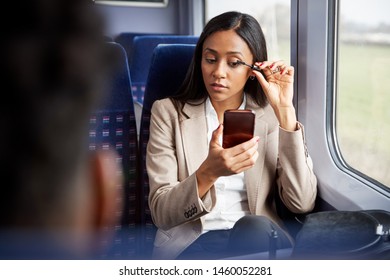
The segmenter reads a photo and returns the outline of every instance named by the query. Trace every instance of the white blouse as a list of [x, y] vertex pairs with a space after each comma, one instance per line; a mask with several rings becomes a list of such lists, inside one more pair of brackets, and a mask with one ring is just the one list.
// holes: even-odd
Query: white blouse
[[[250, 213], [249, 210], [248, 201], [244, 177], [244, 172], [229, 176], [220, 176], [214, 184], [216, 191], [216, 204], [212, 211], [209, 214], [205, 215], [203, 233], [212, 230], [231, 229], [237, 220]], [[208, 98], [205, 104], [205, 108], [208, 132], [207, 130], [208, 143], [210, 143], [212, 133], [219, 125], [217, 114], [210, 100]], [[242, 103], [238, 109], [244, 109], [246, 105], [246, 97], [244, 93], [244, 98]], [[222, 137], [218, 140], [222, 146]]]

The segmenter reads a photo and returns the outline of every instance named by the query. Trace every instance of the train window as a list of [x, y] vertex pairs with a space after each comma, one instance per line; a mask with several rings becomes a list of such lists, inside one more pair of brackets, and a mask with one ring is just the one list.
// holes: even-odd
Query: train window
[[390, 18], [388, 14], [390, 3], [386, 0], [340, 0], [338, 6], [338, 28], [337, 85], [336, 108], [335, 114], [336, 118], [335, 128], [340, 153], [346, 166], [366, 175], [385, 186], [390, 187], [390, 62]]
[[290, 64], [290, 12], [291, 0], [275, 0], [271, 1], [267, 0], [242, 0], [238, 2], [237, 0], [205, 0], [205, 18], [206, 22], [217, 15], [227, 11], [240, 11], [254, 16], [259, 22], [262, 27], [264, 34], [266, 38], [269, 60], [283, 60]]

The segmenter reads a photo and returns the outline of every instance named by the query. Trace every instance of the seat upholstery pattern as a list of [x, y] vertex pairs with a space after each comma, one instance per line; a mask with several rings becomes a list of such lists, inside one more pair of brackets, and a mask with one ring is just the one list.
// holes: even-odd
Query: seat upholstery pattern
[[104, 149], [102, 150], [112, 149], [116, 150], [117, 154], [116, 160], [122, 167], [121, 171], [124, 178], [124, 184], [117, 187], [122, 189], [124, 196], [118, 198], [117, 203], [121, 203], [122, 206], [116, 214], [120, 222], [115, 227], [116, 234], [113, 247], [103, 258], [131, 258], [137, 255], [139, 249], [137, 244], [139, 217], [139, 196], [136, 183], [137, 157], [137, 135], [133, 101], [131, 89], [131, 83], [130, 79], [126, 53], [122, 46], [113, 42], [107, 42], [106, 45], [110, 55], [114, 60], [113, 66], [110, 70], [107, 79], [106, 88], [106, 93], [100, 105], [90, 117], [89, 136], [89, 150]]

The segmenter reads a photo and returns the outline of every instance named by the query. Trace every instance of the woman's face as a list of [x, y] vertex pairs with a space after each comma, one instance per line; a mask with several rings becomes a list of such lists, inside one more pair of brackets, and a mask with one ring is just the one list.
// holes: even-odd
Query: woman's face
[[253, 56], [248, 46], [244, 40], [232, 30], [226, 31], [219, 31], [212, 34], [204, 41], [203, 48], [201, 66], [203, 79], [210, 98], [214, 106], [218, 103], [225, 107], [234, 108], [238, 108], [242, 102], [243, 90], [246, 83], [252, 71], [250, 68], [236, 63], [237, 59], [252, 65]]

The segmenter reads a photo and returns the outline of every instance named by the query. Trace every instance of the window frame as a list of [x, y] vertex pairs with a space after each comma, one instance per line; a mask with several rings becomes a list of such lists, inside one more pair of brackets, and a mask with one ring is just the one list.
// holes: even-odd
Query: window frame
[[296, 85], [297, 111], [298, 118], [305, 126], [306, 139], [310, 154], [313, 159], [315, 172], [318, 178], [319, 196], [338, 210], [383, 209], [390, 211], [390, 190], [379, 183], [356, 171], [348, 166], [343, 160], [337, 144], [337, 137], [335, 127], [335, 118], [337, 79], [337, 14], [338, 0], [292, 0], [292, 20], [291, 49], [291, 58], [296, 71]]
[[327, 126], [329, 126], [328, 141], [331, 148], [331, 153], [334, 160], [338, 167], [346, 173], [367, 185], [368, 186], [379, 191], [384, 191], [385, 196], [390, 190], [390, 186], [385, 185], [348, 164], [348, 163], [344, 158], [338, 143], [336, 122], [337, 114], [338, 75], [338, 62], [339, 48], [338, 50], [339, 42], [339, 34], [338, 30], [339, 20], [339, 0], [334, 0], [329, 2], [329, 31], [328, 38], [329, 42], [328, 55], [328, 64], [327, 68], [329, 69], [328, 78], [328, 84], [333, 86], [332, 90], [334, 94], [329, 94], [328, 102], [327, 106], [328, 110], [327, 117]]

